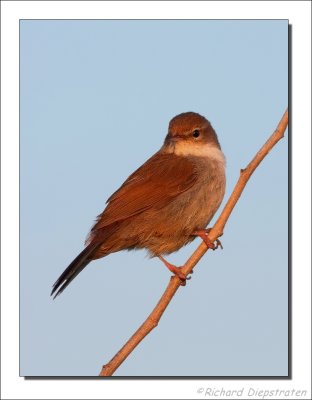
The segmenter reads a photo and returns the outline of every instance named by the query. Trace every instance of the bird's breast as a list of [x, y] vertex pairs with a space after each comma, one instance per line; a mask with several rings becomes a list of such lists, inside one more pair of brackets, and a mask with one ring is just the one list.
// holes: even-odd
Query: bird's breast
[[192, 233], [197, 230], [205, 228], [213, 217], [221, 203], [225, 192], [225, 169], [223, 164], [215, 160], [197, 159], [195, 161], [198, 172], [198, 178], [195, 184], [188, 190], [180, 194], [160, 210], [150, 210], [139, 217], [141, 220], [140, 226], [145, 228], [140, 233], [140, 247], [144, 247], [148, 249], [151, 254], [163, 254], [170, 253], [177, 250], [194, 239]]
[[214, 215], [221, 203], [225, 192], [225, 168], [224, 163], [214, 159], [201, 158], [194, 161], [198, 174], [198, 178], [195, 185], [189, 190], [181, 194], [172, 205], [172, 213], [177, 218], [181, 218], [181, 222], [183, 230], [188, 232], [206, 227]]

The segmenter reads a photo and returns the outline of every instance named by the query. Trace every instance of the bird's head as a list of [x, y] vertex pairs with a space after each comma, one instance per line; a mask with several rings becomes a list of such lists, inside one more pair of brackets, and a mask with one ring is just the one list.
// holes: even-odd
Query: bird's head
[[176, 155], [205, 156], [210, 150], [214, 149], [221, 150], [220, 145], [216, 133], [208, 120], [199, 114], [194, 112], [186, 112], [176, 116], [170, 121], [167, 135], [163, 147], [163, 151], [169, 153], [175, 153]]

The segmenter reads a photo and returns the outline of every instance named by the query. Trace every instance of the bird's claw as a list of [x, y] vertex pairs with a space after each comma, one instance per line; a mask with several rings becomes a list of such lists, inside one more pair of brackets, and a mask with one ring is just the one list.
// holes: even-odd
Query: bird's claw
[[216, 239], [216, 244], [214, 249], [213, 250], [217, 249], [219, 246], [222, 250], [223, 248], [221, 241], [218, 239]]
[[[175, 267], [178, 269], [174, 271], [172, 271], [176, 277], [177, 276], [180, 280], [181, 282], [181, 286], [185, 286], [186, 285], [186, 281], [191, 279], [191, 276], [186, 275], [186, 274], [181, 271], [181, 267]], [[190, 272], [193, 273], [193, 271]]]
[[[160, 255], [158, 255], [159, 258], [172, 273], [179, 278], [181, 282], [181, 286], [185, 286], [186, 285], [186, 281], [191, 279], [191, 277], [182, 272], [182, 267], [178, 267], [172, 264], [167, 261]], [[193, 272], [194, 271], [190, 271], [191, 275]]]
[[222, 250], [223, 248], [221, 241], [218, 239], [215, 240], [216, 243], [212, 242], [208, 237], [208, 235], [211, 230], [211, 228], [206, 229], [194, 232], [194, 235], [197, 236], [201, 237], [201, 238], [207, 246], [209, 248], [213, 250], [216, 250], [219, 246]]

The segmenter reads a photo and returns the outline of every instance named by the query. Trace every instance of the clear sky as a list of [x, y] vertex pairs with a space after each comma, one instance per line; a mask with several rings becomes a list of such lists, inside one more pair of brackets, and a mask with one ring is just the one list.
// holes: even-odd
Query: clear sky
[[[239, 170], [247, 164], [274, 129], [288, 104], [288, 24], [286, 20], [220, 21], [24, 21], [20, 23], [20, 346], [20, 374], [28, 376], [95, 376], [133, 333], [153, 308], [167, 285], [171, 273], [156, 259], [149, 260], [144, 251], [118, 253], [91, 263], [55, 301], [50, 296], [52, 284], [82, 249], [89, 229], [110, 195], [127, 177], [162, 145], [170, 118], [184, 111], [199, 112], [210, 120], [216, 131], [227, 160], [227, 200], [239, 175]], [[275, 147], [253, 175], [226, 226], [222, 240], [224, 250], [207, 253], [196, 268], [191, 280], [177, 293], [156, 329], [146, 338], [114, 374], [121, 376], [285, 376], [288, 372], [288, 251], [287, 239], [288, 219], [288, 130], [285, 138]], [[192, 244], [169, 256], [168, 261], [181, 266], [200, 242], [197, 238]]]

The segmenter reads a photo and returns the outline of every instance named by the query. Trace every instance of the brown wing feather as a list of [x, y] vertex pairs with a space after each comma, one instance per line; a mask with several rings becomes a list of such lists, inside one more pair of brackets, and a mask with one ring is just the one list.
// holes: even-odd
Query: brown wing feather
[[197, 172], [193, 163], [185, 157], [180, 157], [173, 154], [166, 154], [158, 152], [146, 162], [128, 178], [120, 188], [107, 200], [108, 204], [103, 213], [98, 216], [97, 221], [91, 232], [95, 234], [95, 231], [120, 221], [124, 220], [151, 208], [155, 208], [159, 209], [163, 207], [181, 193], [193, 186], [197, 179]]

